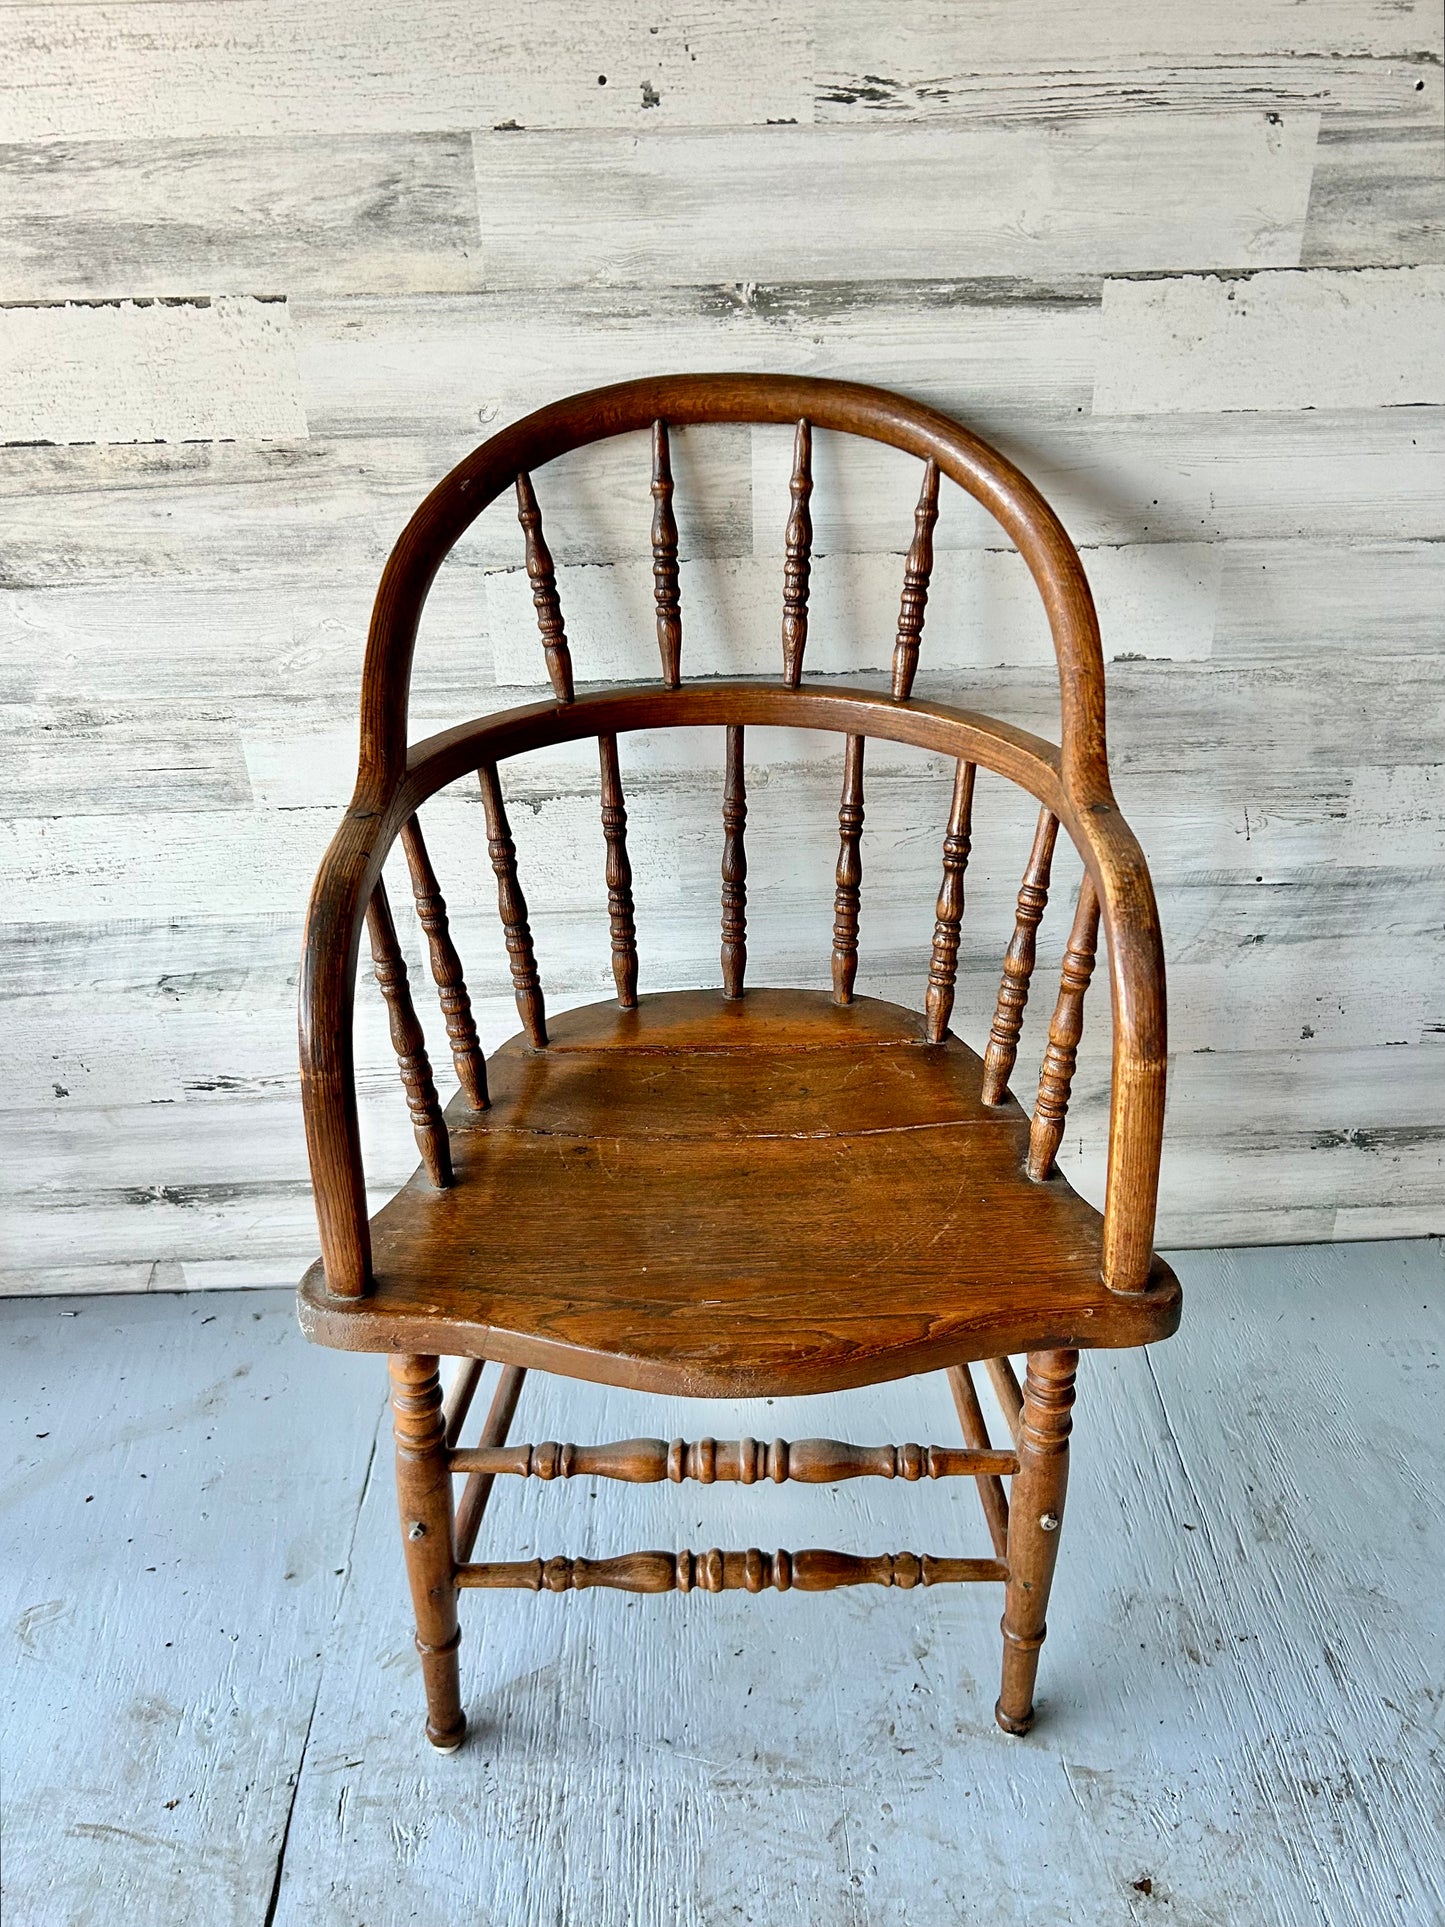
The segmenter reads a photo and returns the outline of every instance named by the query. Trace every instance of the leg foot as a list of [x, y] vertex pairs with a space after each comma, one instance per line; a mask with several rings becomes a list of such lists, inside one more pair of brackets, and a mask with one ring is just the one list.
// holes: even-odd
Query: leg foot
[[1045, 1617], [1057, 1555], [1067, 1481], [1068, 1447], [1078, 1353], [1071, 1350], [1029, 1354], [1018, 1442], [1019, 1469], [1011, 1484], [1007, 1559], [1009, 1570], [1002, 1627], [1004, 1642], [1002, 1686], [995, 1713], [998, 1725], [1009, 1734], [1025, 1735], [1034, 1721], [1033, 1692], [1039, 1655], [1046, 1633]]
[[1022, 1720], [1015, 1719], [1004, 1710], [1001, 1698], [995, 1705], [995, 1721], [1001, 1729], [1012, 1736], [1021, 1737], [1025, 1735], [1031, 1730], [1034, 1720], [1034, 1714], [1032, 1708]]
[[447, 1463], [441, 1389], [435, 1356], [395, 1356], [390, 1360], [396, 1445], [397, 1489], [406, 1562], [416, 1621], [416, 1645], [421, 1658], [428, 1713], [427, 1738], [439, 1751], [454, 1752], [462, 1743], [467, 1726], [460, 1698], [457, 1652], [460, 1638], [455, 1580], [451, 1478]]

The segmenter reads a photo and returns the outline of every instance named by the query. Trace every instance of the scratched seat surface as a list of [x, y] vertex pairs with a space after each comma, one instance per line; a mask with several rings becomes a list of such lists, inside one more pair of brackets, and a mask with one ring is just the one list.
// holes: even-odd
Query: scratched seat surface
[[373, 1219], [374, 1287], [362, 1300], [328, 1299], [318, 1264], [302, 1286], [303, 1321], [311, 1335], [351, 1349], [418, 1352], [461, 1351], [664, 1392], [751, 1396], [833, 1390], [1032, 1346], [1126, 1346], [1166, 1336], [1179, 1321], [1178, 1285], [1160, 1261], [1147, 1297], [1110, 1295], [1100, 1279], [1102, 1219], [1059, 1175], [1037, 1184], [1024, 1174], [1030, 1121], [1012, 1097], [984, 1106], [981, 1059], [954, 1037], [930, 1045], [914, 1012], [867, 998], [840, 1007], [820, 992], [757, 989], [734, 1001], [712, 991], [644, 996], [633, 1011], [599, 1004], [551, 1018], [545, 1051], [515, 1037], [489, 1061], [490, 1109], [449, 1108], [455, 1185], [438, 1191], [422, 1171]]

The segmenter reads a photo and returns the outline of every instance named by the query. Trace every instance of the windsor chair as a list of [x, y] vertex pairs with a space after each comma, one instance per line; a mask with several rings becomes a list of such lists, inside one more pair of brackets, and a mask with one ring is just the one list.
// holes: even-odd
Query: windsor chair
[[[1103, 653], [1078, 553], [1038, 491], [996, 451], [941, 413], [872, 387], [793, 377], [696, 375], [637, 380], [559, 401], [491, 437], [432, 490], [398, 541], [382, 577], [367, 646], [356, 792], [320, 868], [309, 907], [301, 984], [301, 1087], [323, 1254], [299, 1287], [303, 1330], [324, 1345], [390, 1354], [400, 1511], [433, 1746], [461, 1745], [458, 1591], [475, 1588], [782, 1591], [992, 1581], [1005, 1588], [999, 1725], [1026, 1732], [1059, 1539], [1078, 1350], [1158, 1341], [1180, 1320], [1178, 1281], [1151, 1250], [1166, 1078], [1164, 980], [1155, 900], [1141, 851], [1112, 798], [1105, 751]], [[992, 1548], [991, 1558], [777, 1551], [637, 1552], [614, 1558], [478, 1561], [471, 1554], [494, 1478], [664, 1480], [974, 1479]], [[719, 421], [795, 425], [777, 680], [682, 683], [683, 631], [669, 429]], [[829, 1392], [942, 1368], [950, 1379], [963, 1445], [725, 1440], [507, 1444], [524, 1373], [533, 1368], [660, 1393], [730, 1397]], [[988, 508], [1021, 552], [1045, 603], [1063, 695], [1060, 746], [979, 713], [914, 698], [942, 477]], [[531, 473], [569, 450], [633, 431], [650, 432], [658, 680], [579, 695]], [[617, 738], [633, 729], [725, 727], [721, 823], [721, 989], [642, 994]], [[814, 431], [866, 436], [917, 456], [922, 469], [888, 692], [805, 684]], [[745, 730], [783, 724], [843, 738], [831, 993], [746, 987]], [[484, 507], [512, 489], [553, 697], [407, 744], [407, 689], [420, 612], [441, 559]], [[616, 1001], [548, 1018], [503, 794], [502, 765], [521, 750], [596, 738]], [[924, 1012], [856, 996], [866, 741], [919, 745], [956, 763]], [[438, 790], [476, 773], [522, 1032], [486, 1062], [417, 812]], [[950, 1032], [977, 768], [1019, 783], [1041, 806], [982, 1058]], [[368, 1222], [353, 1076], [353, 991], [364, 924], [422, 1160], [406, 1187]], [[1056, 1168], [1100, 929], [1107, 941], [1113, 1024], [1108, 1180], [1102, 1215], [1076, 1195]], [[1032, 1119], [1009, 1091], [1060, 826], [1084, 862]], [[460, 1090], [443, 1111], [416, 1016], [381, 865], [401, 840]], [[502, 1369], [478, 1444], [460, 1443], [485, 1359]], [[971, 1368], [984, 1365], [1010, 1434], [991, 1441]], [[440, 1356], [463, 1361], [444, 1398]], [[1009, 1360], [1028, 1353], [1022, 1386]]]

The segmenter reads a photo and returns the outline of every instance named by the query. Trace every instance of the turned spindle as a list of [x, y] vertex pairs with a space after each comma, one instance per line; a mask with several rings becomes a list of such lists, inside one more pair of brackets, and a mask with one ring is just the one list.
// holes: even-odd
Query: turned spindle
[[665, 685], [670, 688], [679, 688], [682, 632], [678, 552], [678, 532], [673, 508], [674, 482], [671, 468], [669, 430], [666, 421], [658, 420], [653, 423], [651, 492], [654, 504], [651, 533], [657, 635]]
[[554, 563], [542, 530], [541, 515], [530, 477], [524, 470], [516, 478], [518, 517], [524, 533], [526, 565], [551, 683], [559, 702], [571, 703], [574, 694], [572, 665], [557, 591]]
[[433, 1746], [444, 1752], [456, 1751], [465, 1735], [466, 1721], [460, 1700], [457, 1650], [460, 1642], [455, 1577], [451, 1483], [446, 1461], [444, 1409], [436, 1356], [394, 1356], [389, 1361], [395, 1441], [396, 1484], [406, 1564], [416, 1621], [415, 1646], [420, 1657], [428, 1712], [426, 1733]]
[[946, 1037], [954, 1000], [961, 923], [964, 910], [964, 879], [971, 848], [971, 818], [976, 769], [970, 762], [957, 763], [948, 826], [943, 845], [943, 877], [936, 907], [936, 919], [925, 1004], [926, 1036], [929, 1043], [939, 1043]]
[[621, 782], [616, 737], [607, 733], [598, 737], [601, 774], [601, 814], [606, 850], [606, 869], [612, 966], [619, 1005], [626, 1009], [636, 1008], [638, 969], [631, 867], [626, 844], [627, 815]]
[[852, 1001], [857, 966], [860, 890], [862, 874], [861, 833], [864, 821], [863, 786], [864, 737], [851, 735], [846, 738], [843, 785], [839, 814], [840, 847], [836, 870], [835, 915], [833, 930], [832, 973], [834, 1002], [844, 1006]]
[[786, 1483], [827, 1484], [864, 1476], [915, 1482], [921, 1479], [1010, 1475], [1018, 1468], [1015, 1453], [917, 1444], [863, 1446], [828, 1438], [768, 1442], [747, 1438], [733, 1440], [634, 1438], [586, 1446], [552, 1441], [509, 1446], [461, 1448], [450, 1454], [453, 1471], [543, 1480], [597, 1477], [632, 1483], [684, 1482]]
[[1015, 929], [1004, 958], [1002, 977], [984, 1060], [982, 1102], [994, 1106], [1002, 1101], [1014, 1066], [1036, 957], [1036, 934], [1047, 904], [1051, 867], [1058, 826], [1057, 818], [1046, 808], [1040, 812], [1026, 870], [1017, 898]]
[[518, 880], [515, 845], [511, 835], [495, 764], [483, 764], [478, 771], [487, 829], [489, 856], [497, 883], [499, 912], [503, 926], [517, 1008], [534, 1048], [546, 1046], [545, 1008], [536, 964], [526, 902]]
[[933, 534], [938, 514], [939, 468], [931, 458], [927, 462], [915, 516], [913, 538], [905, 561], [904, 580], [892, 671], [892, 693], [894, 700], [905, 700], [910, 696], [917, 666], [934, 555]]
[[808, 601], [813, 531], [809, 503], [813, 486], [811, 469], [812, 431], [808, 420], [799, 420], [796, 430], [793, 468], [790, 483], [791, 506], [785, 533], [782, 648], [784, 682], [790, 689], [799, 687], [808, 630]]
[[1003, 1561], [990, 1559], [949, 1559], [903, 1552], [873, 1556], [855, 1556], [819, 1548], [796, 1552], [724, 1551], [715, 1548], [705, 1553], [645, 1551], [602, 1560], [560, 1557], [459, 1566], [455, 1582], [462, 1588], [512, 1588], [559, 1593], [601, 1587], [640, 1593], [745, 1591], [756, 1594], [766, 1590], [816, 1592], [866, 1584], [904, 1589], [941, 1584], [1002, 1581], [1008, 1572]]
[[721, 963], [724, 997], [737, 1000], [743, 996], [746, 961], [746, 859], [744, 837], [747, 812], [743, 761], [744, 731], [741, 725], [728, 725], [726, 733], [726, 767], [723, 806], [724, 842], [722, 865], [722, 926]]
[[448, 1132], [433, 1079], [422, 1031], [412, 1003], [406, 966], [402, 956], [384, 883], [379, 877], [367, 906], [366, 919], [376, 979], [386, 1003], [392, 1044], [396, 1055], [416, 1141], [431, 1181], [440, 1189], [453, 1183]]
[[996, 1721], [1004, 1731], [1018, 1735], [1028, 1731], [1033, 1719], [1033, 1693], [1040, 1651], [1046, 1635], [1046, 1612], [1057, 1557], [1067, 1484], [1068, 1448], [1078, 1355], [1074, 1350], [1029, 1353], [1019, 1437], [1020, 1471], [1011, 1482], [1006, 1589], [1002, 1626], [1004, 1645], [1001, 1692], [996, 1707]]
[[1059, 990], [1042, 1064], [1038, 1094], [1031, 1127], [1027, 1166], [1028, 1176], [1037, 1183], [1050, 1176], [1063, 1137], [1079, 1043], [1083, 1032], [1083, 1004], [1095, 964], [1100, 906], [1092, 880], [1086, 872], [1081, 885], [1074, 918], [1063, 959]]
[[401, 840], [409, 871], [417, 913], [427, 940], [431, 970], [437, 989], [456, 1074], [469, 1106], [475, 1111], [488, 1108], [486, 1069], [461, 964], [450, 934], [445, 901], [439, 888], [417, 817], [411, 817], [402, 829]]

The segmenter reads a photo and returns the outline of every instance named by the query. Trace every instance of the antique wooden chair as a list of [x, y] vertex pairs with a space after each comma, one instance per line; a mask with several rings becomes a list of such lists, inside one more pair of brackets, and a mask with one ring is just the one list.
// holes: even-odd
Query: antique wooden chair
[[[557, 402], [493, 436], [432, 490], [399, 539], [381, 580], [365, 661], [358, 784], [310, 899], [301, 988], [302, 1094], [323, 1254], [300, 1285], [301, 1324], [321, 1344], [391, 1354], [400, 1509], [433, 1746], [452, 1751], [466, 1732], [458, 1672], [458, 1589], [800, 1590], [991, 1581], [1004, 1585], [1001, 1727], [1026, 1732], [1063, 1509], [1078, 1349], [1146, 1345], [1177, 1328], [1180, 1289], [1151, 1249], [1165, 1086], [1165, 984], [1154, 895], [1140, 849], [1113, 801], [1106, 762], [1102, 655], [1092, 600], [1076, 551], [1045, 501], [1009, 461], [943, 414], [878, 389], [811, 378], [696, 375], [637, 380]], [[650, 1480], [974, 1479], [995, 1556], [975, 1558], [745, 1550], [473, 1563], [471, 1549], [498, 1474]], [[777, 681], [681, 682], [683, 625], [668, 427], [717, 422], [796, 424]], [[1048, 612], [1063, 693], [1060, 746], [982, 714], [912, 698], [943, 475], [991, 511], [1024, 556]], [[731, 1397], [829, 1392], [942, 1368], [950, 1377], [964, 1444], [854, 1446], [829, 1439], [506, 1444], [524, 1372], [537, 1369], [659, 1393]], [[652, 549], [661, 679], [579, 696], [530, 472], [570, 450], [633, 430], [652, 434]], [[641, 995], [618, 742], [623, 731], [723, 724], [721, 989]], [[922, 473], [888, 692], [805, 684], [814, 430], [870, 437], [918, 457]], [[744, 730], [780, 724], [843, 737], [831, 994], [745, 987]], [[408, 686], [419, 615], [440, 561], [487, 504], [513, 488], [553, 697], [407, 744]], [[596, 737], [616, 1001], [547, 1019], [499, 768], [518, 751]], [[869, 737], [920, 746], [956, 761], [924, 1014], [855, 995], [865, 743]], [[486, 1065], [417, 811], [445, 785], [476, 772], [522, 1031]], [[983, 1058], [950, 1033], [976, 767], [1021, 784], [1041, 806]], [[423, 1163], [404, 1189], [368, 1223], [353, 1078], [353, 987], [365, 923]], [[1102, 1217], [1055, 1172], [1100, 926], [1107, 941], [1113, 1025], [1108, 1181]], [[1059, 825], [1085, 865], [1031, 1122], [1009, 1091]], [[401, 839], [461, 1089], [442, 1111], [382, 879], [383, 857]], [[504, 1368], [478, 1445], [458, 1443], [485, 1359]], [[1013, 1436], [992, 1444], [969, 1367], [983, 1361]], [[438, 1355], [465, 1360], [444, 1399]], [[1008, 1359], [1028, 1353], [1022, 1388]]]

